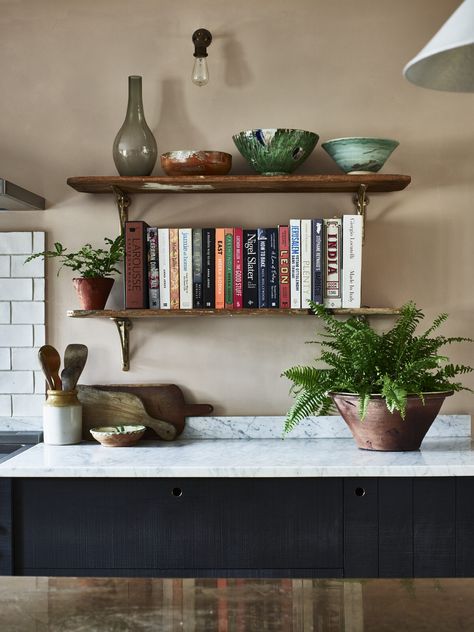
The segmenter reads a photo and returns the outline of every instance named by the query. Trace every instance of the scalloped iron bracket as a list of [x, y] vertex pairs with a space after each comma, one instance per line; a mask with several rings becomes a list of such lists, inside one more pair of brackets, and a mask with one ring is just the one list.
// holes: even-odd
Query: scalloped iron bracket
[[132, 321], [128, 318], [120, 318], [116, 317], [111, 319], [115, 324], [117, 328], [119, 336], [121, 348], [122, 366], [122, 371], [129, 371], [130, 365], [130, 331], [132, 328]]
[[353, 197], [353, 201], [355, 205], [356, 210], [356, 214], [362, 215], [363, 221], [362, 238], [364, 243], [365, 239], [365, 235], [366, 213], [367, 207], [370, 201], [367, 192], [367, 184], [361, 184], [357, 192]]
[[131, 200], [127, 193], [126, 193], [116, 186], [111, 186], [116, 199], [117, 207], [118, 211], [121, 230], [121, 234], [123, 235], [125, 231], [125, 224], [128, 220], [128, 209], [131, 204]]

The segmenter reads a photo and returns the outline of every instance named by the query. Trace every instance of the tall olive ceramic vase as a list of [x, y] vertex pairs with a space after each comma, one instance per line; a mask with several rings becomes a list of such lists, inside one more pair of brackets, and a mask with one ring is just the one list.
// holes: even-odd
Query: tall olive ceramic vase
[[127, 113], [124, 122], [115, 139], [113, 146], [113, 157], [117, 170], [121, 176], [147, 176], [151, 174], [157, 158], [157, 143], [145, 119], [142, 98], [142, 76], [129, 76], [128, 81], [129, 89]]

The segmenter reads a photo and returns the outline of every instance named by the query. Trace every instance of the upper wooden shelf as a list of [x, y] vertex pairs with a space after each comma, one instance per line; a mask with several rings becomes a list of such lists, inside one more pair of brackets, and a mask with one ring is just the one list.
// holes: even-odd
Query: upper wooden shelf
[[[81, 318], [100, 318], [125, 319], [171, 317], [227, 316], [234, 317], [256, 316], [260, 317], [269, 316], [303, 316], [314, 315], [309, 309], [283, 309], [269, 308], [247, 309], [180, 309], [176, 310], [162, 309], [137, 309], [115, 310], [71, 310], [67, 312], [68, 317]], [[400, 313], [399, 308], [375, 307], [364, 307], [355, 309], [332, 309], [332, 313], [339, 315], [373, 316], [396, 315]]]
[[411, 181], [411, 177], [406, 175], [380, 174], [346, 175], [296, 175], [274, 176], [249, 175], [207, 176], [182, 176], [176, 177], [160, 176], [136, 177], [114, 176], [92, 176], [72, 177], [67, 180], [68, 185], [80, 192], [100, 194], [114, 192], [114, 188], [128, 194], [139, 193], [293, 193], [358, 192], [361, 185], [366, 185], [367, 192], [391, 192], [405, 189]]

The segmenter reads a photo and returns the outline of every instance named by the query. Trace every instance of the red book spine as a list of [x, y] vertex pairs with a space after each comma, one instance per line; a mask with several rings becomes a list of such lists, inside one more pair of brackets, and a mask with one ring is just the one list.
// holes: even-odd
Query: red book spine
[[289, 226], [279, 226], [279, 286], [280, 290], [279, 295], [279, 307], [286, 309], [290, 308], [290, 269], [289, 246]]
[[170, 228], [169, 231], [170, 266], [170, 309], [179, 309], [180, 305], [179, 284], [180, 283], [179, 276], [179, 243], [178, 228]]
[[235, 228], [234, 231], [234, 303], [234, 309], [242, 309], [243, 305], [243, 228]]
[[126, 223], [125, 228], [125, 307], [128, 309], [141, 309], [148, 308], [148, 291], [146, 230], [148, 226], [144, 221], [131, 221]]

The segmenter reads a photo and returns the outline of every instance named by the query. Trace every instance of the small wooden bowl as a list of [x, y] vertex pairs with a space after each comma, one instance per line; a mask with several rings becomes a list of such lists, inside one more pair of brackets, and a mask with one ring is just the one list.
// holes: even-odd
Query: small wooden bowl
[[90, 431], [91, 435], [102, 445], [106, 447], [124, 447], [136, 444], [144, 434], [146, 427], [142, 425], [126, 425], [122, 426], [107, 426], [91, 428]]
[[179, 150], [165, 153], [161, 155], [161, 165], [166, 174], [170, 176], [195, 175], [225, 175], [230, 171], [232, 164], [232, 155], [227, 153], [218, 151]]

